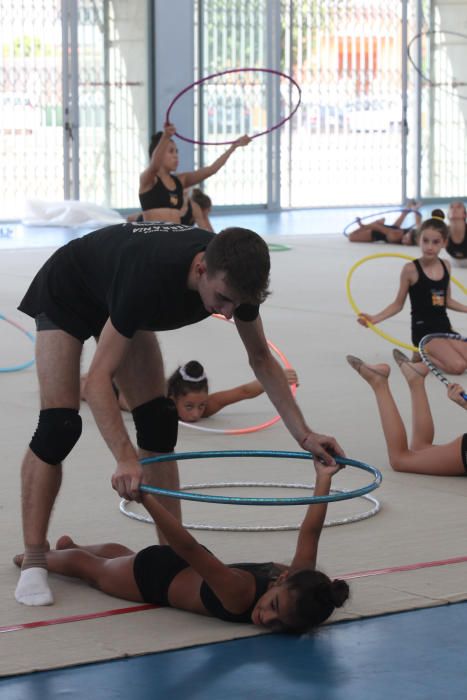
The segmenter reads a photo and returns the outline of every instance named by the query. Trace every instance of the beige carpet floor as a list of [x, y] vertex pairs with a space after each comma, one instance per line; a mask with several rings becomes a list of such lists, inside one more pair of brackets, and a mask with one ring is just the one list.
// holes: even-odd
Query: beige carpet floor
[[[464, 556], [465, 513], [467, 509], [467, 479], [396, 474], [390, 468], [371, 390], [344, 361], [348, 352], [372, 361], [388, 361], [393, 365], [392, 385], [405, 419], [410, 420], [408, 388], [391, 358], [392, 345], [357, 324], [345, 292], [345, 278], [353, 262], [373, 252], [401, 252], [394, 246], [351, 245], [341, 236], [309, 236], [283, 237], [292, 250], [272, 254], [272, 295], [264, 305], [262, 315], [268, 338], [280, 348], [300, 375], [297, 399], [313, 429], [335, 435], [350, 457], [375, 465], [383, 472], [383, 484], [374, 494], [382, 508], [373, 518], [323, 530], [318, 565], [332, 575]], [[0, 634], [0, 675], [7, 675], [214, 642], [260, 633], [254, 627], [234, 625], [169, 609], [155, 610], [16, 631]], [[50, 577], [57, 603], [47, 608], [28, 608], [17, 604], [12, 596], [18, 573], [10, 559], [22, 546], [20, 516], [19, 465], [37, 420], [38, 401], [35, 370], [0, 374], [2, 485], [0, 492], [0, 627], [124, 608], [128, 604], [95, 591], [75, 580]], [[63, 484], [50, 527], [51, 541], [67, 532], [83, 543], [117, 540], [137, 549], [154, 542], [153, 527], [124, 516], [119, 510], [119, 499], [109, 485], [113, 462], [95, 426], [88, 407], [83, 404], [84, 434], [65, 466]], [[351, 600], [332, 620], [344, 620], [467, 599], [467, 563], [356, 579], [351, 582]], [[205, 364], [213, 390], [228, 387], [252, 377], [234, 327], [210, 318], [201, 324], [160, 336], [168, 373], [187, 359], [199, 359]], [[313, 482], [312, 463], [291, 460], [228, 459], [182, 462], [183, 482], [244, 481]], [[197, 537], [227, 561], [252, 560], [290, 561], [297, 532], [226, 532], [198, 531]], [[184, 521], [217, 525], [246, 525], [261, 526], [299, 523], [303, 507], [264, 508], [191, 503], [184, 505]], [[34, 331], [31, 320], [14, 310], [30, 279], [52, 250], [2, 250], [0, 257], [0, 312]], [[297, 446], [280, 423], [270, 429], [242, 436], [219, 435], [181, 428], [178, 451], [241, 449], [297, 450]], [[371, 312], [380, 309], [394, 297], [403, 260], [386, 258], [362, 265], [353, 276], [352, 290], [360, 309]], [[439, 443], [464, 432], [465, 413], [447, 400], [444, 386], [431, 375], [428, 382]], [[231, 407], [203, 424], [214, 428], [242, 427], [262, 422], [274, 415], [266, 397]], [[4, 322], [1, 326], [0, 366], [18, 364], [32, 357], [31, 341]], [[329, 506], [329, 519], [343, 518], [364, 512], [372, 505], [362, 498]], [[335, 478], [335, 488], [352, 488], [368, 483], [369, 476], [349, 467]], [[409, 342], [409, 312], [406, 308], [399, 316], [384, 323], [388, 333]], [[242, 489], [241, 494], [293, 495], [289, 489]], [[453, 324], [461, 331], [467, 329], [466, 317], [452, 313]], [[93, 348], [90, 342], [85, 349], [83, 368], [89, 363]], [[467, 284], [467, 270], [454, 269], [458, 279]]]

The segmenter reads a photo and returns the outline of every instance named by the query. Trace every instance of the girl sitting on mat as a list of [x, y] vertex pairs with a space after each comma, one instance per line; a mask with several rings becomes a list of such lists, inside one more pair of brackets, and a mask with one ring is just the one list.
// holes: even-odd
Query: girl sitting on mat
[[[175, 370], [168, 380], [167, 394], [175, 403], [178, 413], [179, 419], [185, 422], [194, 422], [215, 414], [225, 407], [243, 400], [255, 398], [265, 392], [259, 381], [255, 380], [229, 389], [213, 393], [208, 393], [208, 380], [202, 365], [196, 361], [191, 361]], [[298, 385], [298, 379], [295, 370], [291, 368], [283, 370], [290, 385]]]
[[[416, 348], [424, 336], [431, 333], [454, 333], [446, 311], [447, 308], [462, 312], [467, 312], [467, 306], [451, 298], [450, 279], [450, 262], [442, 259], [438, 256], [446, 243], [448, 236], [447, 226], [438, 213], [443, 214], [439, 209], [434, 211], [431, 218], [425, 221], [420, 228], [419, 241], [422, 255], [419, 259], [406, 263], [401, 272], [399, 289], [395, 300], [383, 310], [375, 314], [361, 313], [357, 320], [362, 325], [367, 326], [368, 322], [374, 325], [399, 313], [402, 309], [408, 294], [411, 302], [411, 317], [412, 343]], [[443, 371], [452, 374], [461, 374], [467, 369], [467, 343], [459, 340], [443, 339], [432, 339], [425, 347], [434, 364]], [[422, 360], [417, 352], [411, 357], [414, 362]]]
[[[202, 229], [213, 232], [213, 228], [209, 217], [212, 207], [212, 201], [210, 197], [198, 187], [191, 190], [184, 190], [183, 195], [183, 204], [180, 210], [180, 223], [189, 226], [197, 226]], [[145, 221], [142, 212], [135, 212], [127, 216], [127, 222], [138, 222]]]
[[[256, 380], [225, 390], [208, 394], [208, 380], [202, 365], [196, 361], [190, 361], [185, 365], [178, 368], [168, 379], [167, 394], [175, 403], [178, 413], [179, 419], [184, 422], [196, 422], [202, 418], [211, 416], [227, 406], [243, 400], [255, 398], [265, 392], [260, 382]], [[289, 384], [298, 386], [298, 376], [293, 368], [283, 370]], [[118, 397], [120, 408], [126, 411], [131, 410], [125, 397], [114, 384], [114, 389]], [[84, 389], [87, 375], [83, 375], [81, 379], [81, 398], [85, 400]]]
[[461, 268], [467, 266], [467, 235], [466, 210], [463, 201], [452, 201], [448, 209], [449, 229], [449, 236], [446, 248], [447, 253], [455, 260], [455, 264]]
[[[430, 475], [451, 476], [465, 475], [467, 471], [467, 434], [461, 435], [451, 442], [443, 445], [433, 445], [434, 426], [425, 386], [425, 379], [430, 370], [424, 363], [413, 363], [400, 350], [394, 349], [393, 355], [409, 387], [412, 407], [412, 436], [410, 446], [408, 443], [406, 430], [389, 386], [390, 367], [386, 364], [367, 365], [360, 359], [351, 355], [347, 355], [347, 361], [373, 389], [376, 399], [391, 466], [395, 471]], [[458, 384], [450, 384], [448, 388], [448, 397], [466, 409], [467, 403], [462, 396], [464, 389]]]
[[[182, 223], [182, 211], [184, 204], [184, 190], [193, 187], [219, 171], [238, 147], [249, 145], [251, 140], [250, 136], [245, 135], [236, 140], [225, 152], [210, 165], [191, 172], [186, 172], [175, 175], [178, 164], [178, 149], [172, 138], [177, 131], [172, 124], [166, 124], [162, 132], [158, 132], [152, 137], [149, 149], [150, 161], [149, 166], [140, 174], [139, 198], [145, 221], [161, 220], [176, 223]], [[185, 212], [185, 217], [190, 217], [189, 212]]]
[[[342, 606], [349, 594], [347, 582], [337, 579], [331, 580], [327, 575], [315, 569], [319, 539], [327, 508], [327, 503], [314, 503], [309, 505], [299, 531], [295, 553], [290, 565], [271, 563], [250, 563], [226, 565], [202, 545], [150, 494], [141, 492], [141, 501], [167, 539], [168, 545], [152, 545], [136, 553], [124, 545], [112, 543], [79, 547], [69, 536], [61, 536], [55, 548], [46, 554], [48, 571], [80, 579], [109, 595], [138, 603], [151, 603], [218, 618], [229, 622], [250, 623], [275, 631], [304, 632], [326, 620], [336, 608]], [[328, 466], [316, 463], [315, 497], [329, 495], [332, 476], [340, 469], [340, 465]], [[22, 554], [15, 557], [16, 565], [21, 565]]]
[[[361, 218], [356, 218], [359, 227], [347, 235], [350, 242], [375, 242], [382, 241], [387, 243], [409, 245], [416, 245], [416, 234], [422, 220], [421, 216], [418, 210], [420, 205], [413, 200], [407, 203], [406, 208], [402, 210], [395, 222], [391, 225], [385, 223], [385, 217], [368, 223], [362, 223]], [[415, 225], [408, 227], [401, 227], [408, 214], [415, 213]]]

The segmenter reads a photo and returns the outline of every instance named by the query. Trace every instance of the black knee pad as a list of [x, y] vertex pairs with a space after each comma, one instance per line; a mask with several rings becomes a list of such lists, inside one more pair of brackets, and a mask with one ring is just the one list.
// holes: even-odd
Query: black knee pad
[[33, 436], [29, 446], [33, 453], [41, 460], [52, 465], [58, 465], [67, 457], [80, 437], [82, 430], [82, 419], [76, 409], [62, 408], [51, 408], [40, 411], [38, 426]]
[[177, 441], [178, 429], [178, 416], [176, 406], [172, 400], [164, 396], [160, 396], [135, 408], [132, 413], [137, 435], [137, 445], [142, 449], [147, 451], [164, 453], [173, 452]]

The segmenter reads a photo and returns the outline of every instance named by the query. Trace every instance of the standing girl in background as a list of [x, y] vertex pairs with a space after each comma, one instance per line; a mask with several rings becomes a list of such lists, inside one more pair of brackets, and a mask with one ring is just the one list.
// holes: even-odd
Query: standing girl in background
[[[366, 327], [369, 322], [374, 325], [401, 312], [408, 294], [411, 302], [411, 317], [412, 343], [416, 348], [424, 336], [431, 333], [454, 333], [446, 311], [447, 308], [462, 312], [467, 312], [467, 306], [451, 298], [450, 279], [450, 263], [438, 257], [448, 239], [448, 229], [440, 214], [440, 210], [435, 210], [431, 218], [425, 221], [420, 228], [419, 240], [422, 256], [418, 259], [404, 265], [401, 273], [399, 290], [394, 301], [383, 310], [375, 314], [361, 313], [358, 318], [358, 322]], [[433, 361], [442, 371], [452, 374], [462, 374], [467, 367], [467, 344], [462, 341], [447, 339], [433, 339], [425, 347]], [[414, 353], [413, 361], [420, 361], [419, 353]]]
[[226, 152], [209, 165], [194, 171], [174, 174], [179, 163], [177, 146], [172, 138], [177, 131], [172, 124], [167, 124], [162, 132], [158, 132], [152, 137], [149, 149], [150, 159], [149, 166], [140, 175], [139, 197], [145, 221], [158, 220], [181, 223], [182, 211], [184, 204], [184, 190], [193, 187], [219, 171], [238, 147], [250, 144], [251, 138], [245, 135], [240, 138], [229, 147]]

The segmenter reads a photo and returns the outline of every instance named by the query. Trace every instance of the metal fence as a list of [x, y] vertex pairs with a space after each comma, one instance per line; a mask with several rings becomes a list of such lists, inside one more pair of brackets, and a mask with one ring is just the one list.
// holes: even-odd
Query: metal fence
[[[238, 149], [222, 170], [205, 185], [215, 205], [261, 205], [271, 207], [308, 207], [400, 202], [406, 195], [432, 198], [464, 196], [466, 166], [467, 72], [464, 59], [467, 36], [457, 30], [467, 23], [466, 4], [437, 3], [430, 0], [202, 0], [196, 0], [194, 23], [195, 43], [194, 78], [232, 69], [266, 67], [292, 76], [302, 87], [302, 104], [294, 118], [279, 129], [256, 139], [246, 148]], [[0, 0], [0, 218], [20, 217], [25, 199], [61, 200], [68, 196], [120, 208], [137, 206], [138, 176], [147, 159], [149, 99], [148, 0], [132, 3], [121, 0]], [[243, 134], [267, 130], [294, 108], [298, 94], [289, 81], [274, 74], [247, 72], [231, 74], [205, 83], [195, 92], [195, 132], [205, 142], [231, 141]], [[196, 149], [197, 164], [213, 162], [228, 146], [208, 145]]]
[[16, 218], [22, 215], [25, 200], [61, 201], [65, 198], [76, 198], [112, 207], [137, 206], [138, 179], [141, 167], [147, 160], [148, 120], [147, 2], [128, 3], [123, 0], [35, 0], [0, 0], [0, 158], [1, 218]]
[[[464, 59], [467, 37], [455, 28], [467, 24], [467, 7], [420, 0], [392, 2], [385, 0], [271, 0], [267, 3], [256, 0], [199, 0], [200, 75], [205, 75], [225, 67], [264, 66], [279, 69], [294, 77], [302, 87], [302, 106], [293, 121], [281, 129], [279, 141], [258, 139], [249, 153], [206, 185], [215, 202], [225, 204], [265, 203], [265, 183], [278, 178], [280, 185], [267, 189], [269, 206], [300, 207], [400, 202], [408, 195], [430, 198], [461, 196], [465, 189], [467, 96], [467, 70]], [[275, 93], [283, 96], [279, 107], [257, 93], [253, 104], [241, 73], [236, 84], [210, 85], [209, 107], [211, 116], [202, 111], [200, 126], [204, 139], [208, 139], [213, 122], [216, 126], [216, 137], [240, 135], [231, 126], [237, 120], [231, 115], [276, 109], [282, 116], [293, 107], [293, 92], [288, 97], [285, 83]], [[229, 129], [223, 129], [222, 115], [216, 120], [215, 114], [229, 113]], [[211, 159], [211, 147], [204, 147], [200, 156], [203, 161]], [[240, 124], [255, 130], [252, 117]], [[414, 64], [408, 60], [407, 45], [411, 43]], [[266, 154], [272, 150], [278, 156], [273, 163]], [[246, 187], [243, 176], [245, 170], [250, 173]], [[271, 123], [267, 115], [262, 122]]]

